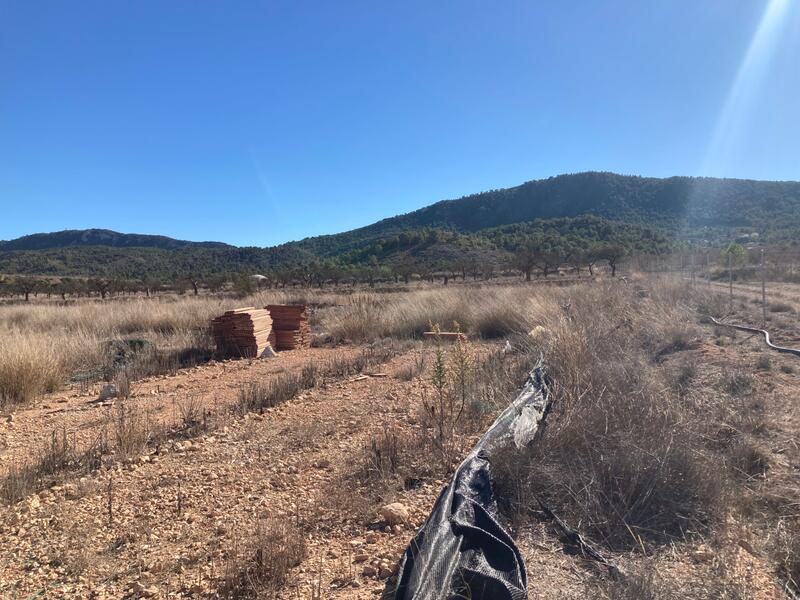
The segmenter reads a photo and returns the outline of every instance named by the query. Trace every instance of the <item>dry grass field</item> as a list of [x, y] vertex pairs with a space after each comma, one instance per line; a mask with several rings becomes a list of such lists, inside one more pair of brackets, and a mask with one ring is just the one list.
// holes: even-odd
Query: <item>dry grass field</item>
[[[457, 285], [388, 290], [267, 292], [251, 298], [179, 297], [59, 304], [0, 305], [0, 596], [7, 598], [377, 598], [382, 593], [402, 553], [460, 459], [515, 394], [533, 364], [542, 356], [553, 385], [553, 404], [543, 436], [523, 456], [493, 464], [503, 516], [526, 560], [530, 598], [788, 598], [800, 583], [800, 406], [797, 395], [800, 358], [768, 352], [759, 338], [707, 324], [706, 315], [751, 321], [760, 311], [744, 293], [731, 305], [722, 290], [674, 279], [635, 277], [555, 287], [536, 285]], [[315, 346], [260, 360], [217, 360], [208, 331], [208, 319], [234, 306], [296, 301], [311, 305]], [[541, 503], [585, 536], [624, 574], [617, 578], [562, 540]], [[770, 317], [787, 339], [800, 339], [796, 305], [788, 302]], [[466, 343], [422, 342], [420, 333], [435, 326], [465, 332]], [[378, 511], [394, 501], [408, 510], [406, 522], [387, 524]], [[116, 400], [96, 401], [105, 382], [114, 380], [120, 393]], [[434, 396], [450, 410], [430, 411]]]
[[[56, 391], [68, 381], [93, 381], [114, 376], [113, 360], [117, 358], [115, 341], [141, 339], [149, 343], [149, 351], [138, 357], [136, 366], [142, 375], [173, 371], [177, 368], [207, 360], [214, 348], [208, 332], [210, 318], [244, 302], [262, 306], [268, 303], [304, 302], [304, 294], [276, 292], [239, 300], [209, 296], [182, 296], [168, 295], [150, 298], [124, 299], [106, 302], [83, 300], [60, 303], [55, 302], [0, 304], [0, 406], [28, 403], [42, 394]], [[331, 302], [325, 295], [318, 295], [316, 302]]]

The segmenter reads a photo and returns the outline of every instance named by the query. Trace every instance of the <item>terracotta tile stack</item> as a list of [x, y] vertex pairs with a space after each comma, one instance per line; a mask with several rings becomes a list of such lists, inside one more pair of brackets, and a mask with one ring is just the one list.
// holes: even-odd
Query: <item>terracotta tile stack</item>
[[268, 310], [251, 307], [245, 307], [225, 312], [222, 316], [212, 319], [212, 331], [219, 353], [225, 357], [260, 357], [267, 347], [277, 347], [274, 336], [272, 319]]
[[306, 305], [270, 305], [266, 307], [272, 318], [277, 350], [288, 350], [310, 346], [311, 338]]

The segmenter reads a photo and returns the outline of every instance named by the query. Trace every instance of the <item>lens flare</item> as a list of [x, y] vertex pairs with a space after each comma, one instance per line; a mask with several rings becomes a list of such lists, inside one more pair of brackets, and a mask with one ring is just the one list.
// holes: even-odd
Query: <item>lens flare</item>
[[717, 122], [712, 139], [705, 157], [702, 172], [707, 175], [722, 170], [727, 163], [729, 155], [737, 144], [739, 136], [747, 125], [755, 101], [763, 87], [762, 83], [768, 73], [771, 62], [779, 46], [787, 20], [787, 12], [793, 0], [770, 0], [767, 6], [742, 62]]

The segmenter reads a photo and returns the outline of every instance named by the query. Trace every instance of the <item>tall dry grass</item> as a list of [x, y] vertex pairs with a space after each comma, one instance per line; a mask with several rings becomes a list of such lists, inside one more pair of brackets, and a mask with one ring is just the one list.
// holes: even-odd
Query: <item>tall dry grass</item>
[[61, 385], [65, 372], [61, 357], [54, 347], [40, 336], [28, 333], [12, 333], [0, 335], [0, 408], [10, 403], [27, 402], [41, 394], [53, 391]]
[[681, 364], [681, 353], [692, 348], [701, 334], [695, 307], [707, 304], [709, 300], [679, 281], [650, 282], [645, 290], [633, 284], [584, 286], [579, 290], [557, 290], [541, 302], [537, 319], [542, 327], [534, 344], [543, 352], [552, 378], [555, 403], [543, 439], [531, 448], [525, 459], [501, 466], [503, 491], [512, 512], [527, 518], [541, 500], [599, 542], [615, 550], [639, 549], [707, 529], [721, 521], [731, 494], [732, 457], [709, 446], [708, 441], [725, 412], [727, 399], [716, 393], [686, 393], [687, 381], [676, 386], [675, 375]]
[[418, 337], [436, 324], [443, 330], [450, 330], [457, 326], [463, 331], [487, 338], [501, 337], [524, 329], [536, 320], [537, 315], [559, 294], [559, 290], [527, 286], [453, 286], [446, 289], [422, 289], [412, 293], [391, 295], [368, 293], [355, 294], [347, 298], [344, 304], [327, 312], [321, 323], [322, 328], [338, 340], [364, 341], [390, 337]]
[[73, 377], [96, 379], [113, 377], [114, 357], [109, 355], [110, 342], [135, 338], [147, 341], [149, 349], [129, 371], [131, 376], [144, 376], [162, 369], [168, 371], [210, 355], [212, 349], [208, 329], [210, 319], [226, 310], [240, 306], [264, 306], [271, 303], [310, 302], [328, 304], [339, 302], [338, 296], [327, 294], [276, 290], [258, 293], [243, 299], [209, 296], [169, 296], [146, 299], [74, 302], [66, 305], [52, 302], [32, 302], [28, 304], [0, 304], [0, 408], [27, 403], [39, 396], [56, 390]]
[[715, 393], [692, 393], [692, 373], [683, 367], [682, 354], [691, 349], [702, 335], [699, 316], [720, 310], [720, 301], [705, 288], [691, 288], [683, 281], [668, 279], [601, 281], [573, 287], [547, 288], [528, 286], [457, 287], [425, 290], [394, 297], [371, 294], [353, 295], [344, 305], [328, 311], [321, 324], [334, 338], [358, 341], [387, 337], [414, 337], [435, 324], [444, 329], [456, 328], [486, 338], [520, 334], [532, 359], [543, 353], [553, 379], [556, 406], [542, 443], [534, 447], [527, 459], [507, 465], [504, 496], [511, 499], [512, 510], [529, 517], [540, 498], [608, 547], [627, 550], [682, 537], [688, 531], [703, 531], [720, 521], [728, 503], [737, 456], [708, 445], [716, 426], [729, 416], [730, 398]]
[[[242, 299], [212, 296], [169, 296], [107, 301], [79, 301], [67, 304], [51, 302], [32, 302], [28, 304], [0, 304], [0, 407], [26, 403], [45, 393], [55, 391], [72, 377], [96, 379], [113, 377], [113, 357], [108, 355], [109, 342], [137, 338], [151, 343], [150, 350], [128, 374], [134, 377], [182, 366], [187, 358], [208, 356], [212, 350], [207, 328], [211, 318], [229, 309], [241, 306], [262, 306], [275, 303], [303, 303], [318, 307], [323, 330], [332, 332], [336, 338], [363, 341], [386, 337], [412, 337], [427, 329], [431, 321], [447, 327], [458, 321], [488, 337], [500, 335], [517, 327], [516, 314], [508, 312], [504, 291], [459, 286], [459, 292], [431, 289], [362, 293], [351, 289], [329, 290], [292, 289], [263, 291]], [[495, 299], [493, 313], [485, 307], [478, 309], [475, 303], [486, 297]]]

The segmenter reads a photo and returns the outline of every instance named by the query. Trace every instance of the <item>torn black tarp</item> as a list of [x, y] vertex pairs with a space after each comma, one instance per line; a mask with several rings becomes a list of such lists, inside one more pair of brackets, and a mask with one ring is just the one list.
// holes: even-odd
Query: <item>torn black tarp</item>
[[401, 562], [397, 580], [387, 584], [385, 597], [396, 600], [495, 599], [521, 600], [527, 598], [527, 578], [523, 559], [511, 537], [499, 522], [496, 503], [492, 488], [490, 467], [492, 458], [497, 452], [510, 447], [522, 448], [533, 440], [549, 407], [548, 389], [541, 364], [533, 370], [519, 395], [496, 420], [457, 469], [450, 483], [439, 496], [430, 515], [405, 552]]

